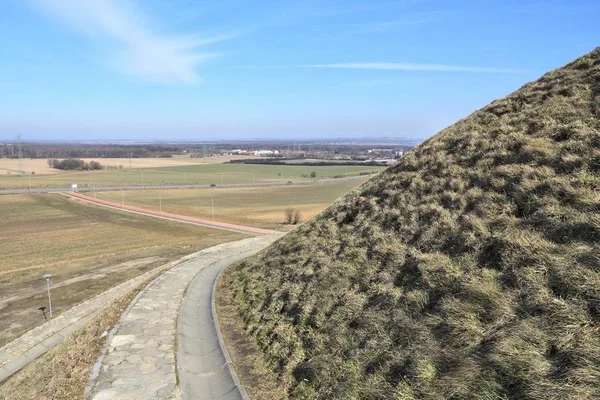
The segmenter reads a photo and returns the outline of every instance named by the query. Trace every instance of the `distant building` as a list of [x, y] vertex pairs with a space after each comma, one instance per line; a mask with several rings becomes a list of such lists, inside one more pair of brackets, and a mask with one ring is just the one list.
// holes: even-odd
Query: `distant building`
[[257, 150], [259, 151], [255, 151], [254, 154], [256, 156], [267, 156], [278, 155], [280, 151], [276, 150]]

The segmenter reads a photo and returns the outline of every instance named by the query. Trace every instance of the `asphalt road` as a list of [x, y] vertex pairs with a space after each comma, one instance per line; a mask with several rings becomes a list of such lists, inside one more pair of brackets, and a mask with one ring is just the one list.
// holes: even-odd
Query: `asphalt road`
[[[96, 191], [138, 190], [176, 189], [203, 188], [207, 189], [214, 188], [228, 188], [265, 187], [295, 185], [302, 185], [343, 180], [355, 179], [374, 176], [375, 174], [370, 175], [361, 175], [342, 178], [314, 179], [309, 180], [287, 181], [281, 181], [265, 183], [249, 184], [244, 183], [238, 184], [227, 184], [211, 186], [212, 185], [156, 185], [134, 186], [97, 186], [93, 189], [88, 187], [82, 187], [78, 188], [78, 192], [89, 193]], [[0, 189], [0, 195], [21, 194], [65, 193], [74, 191], [71, 187], [65, 188], [34, 188], [14, 189]]]

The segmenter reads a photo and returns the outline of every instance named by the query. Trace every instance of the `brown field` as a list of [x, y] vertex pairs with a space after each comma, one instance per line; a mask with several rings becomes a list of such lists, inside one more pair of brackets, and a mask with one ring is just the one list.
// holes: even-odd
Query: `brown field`
[[[254, 158], [254, 156], [219, 156], [203, 158], [191, 158], [186, 155], [180, 155], [170, 158], [132, 158], [130, 163], [128, 158], [82, 158], [85, 162], [93, 161], [97, 161], [104, 165], [118, 166], [122, 165], [124, 169], [133, 168], [133, 169], [166, 167], [224, 163], [234, 159], [241, 159]], [[23, 168], [27, 174], [34, 172], [36, 175], [60, 173], [68, 172], [50, 168], [47, 163], [47, 159], [29, 159], [27, 158], [22, 160], [23, 164]], [[18, 160], [14, 159], [0, 158], [0, 174], [18, 174]]]
[[126, 205], [136, 206], [159, 211], [159, 195], [162, 200], [162, 211], [177, 214], [212, 220], [212, 203], [214, 199], [215, 220], [217, 221], [276, 230], [289, 230], [291, 226], [283, 224], [285, 210], [289, 208], [299, 209], [304, 220], [308, 220], [323, 210], [338, 198], [368, 179], [361, 179], [341, 180], [308, 185], [297, 185], [270, 187], [224, 188], [202, 189], [187, 189], [128, 191], [124, 193], [117, 191], [97, 192], [96, 197], [100, 199], [121, 203], [124, 195]]
[[127, 292], [107, 306], [105, 310], [93, 319], [84, 327], [74, 333], [59, 345], [31, 363], [5, 381], [0, 384], [0, 400], [43, 399], [58, 399], [65, 400], [85, 398], [84, 393], [90, 375], [91, 369], [97, 360], [108, 337], [102, 334], [111, 330], [118, 322], [121, 315], [136, 295], [161, 272], [158, 271], [135, 288]]
[[37, 308], [46, 305], [45, 282], [40, 276], [46, 272], [53, 273], [53, 309], [58, 313], [119, 283], [166, 262], [225, 241], [240, 239], [243, 235], [111, 210], [76, 202], [60, 195], [12, 195], [0, 197], [0, 282], [0, 346], [21, 333], [42, 322], [43, 318]]

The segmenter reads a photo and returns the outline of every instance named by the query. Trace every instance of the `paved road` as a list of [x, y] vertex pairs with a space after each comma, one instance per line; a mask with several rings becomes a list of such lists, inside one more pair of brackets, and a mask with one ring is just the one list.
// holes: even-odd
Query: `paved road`
[[[136, 190], [179, 189], [200, 188], [209, 189], [214, 188], [210, 185], [147, 185], [143, 186], [97, 186], [93, 189], [97, 191]], [[0, 189], [0, 195], [21, 194], [65, 193], [74, 190], [71, 188], [38, 188], [32, 187], [31, 189], [27, 188], [23, 189]], [[238, 184], [228, 184], [216, 185], [217, 188], [256, 187], [288, 186], [290, 181], [279, 181], [273, 182], [251, 184], [242, 183]], [[375, 176], [373, 175], [361, 175], [342, 178], [337, 178], [317, 179], [292, 181], [294, 185], [305, 185], [317, 183], [356, 179]], [[77, 191], [91, 193], [93, 188], [85, 187], [80, 187]]]
[[70, 197], [110, 208], [128, 212], [166, 219], [218, 229], [256, 235], [268, 235], [281, 233], [277, 231], [270, 230], [239, 225], [212, 221], [196, 218], [178, 215], [164, 212], [150, 210], [138, 207], [124, 205], [87, 196], [80, 193], [69, 192], [63, 194]]
[[199, 252], [196, 257], [167, 271], [149, 286], [132, 304], [115, 335], [110, 339], [108, 352], [101, 361], [99, 372], [91, 392], [93, 400], [118, 399], [240, 399], [243, 392], [238, 386], [219, 341], [218, 330], [213, 317], [212, 306], [214, 282], [220, 271], [230, 264], [268, 246], [282, 235], [266, 235], [219, 245]]

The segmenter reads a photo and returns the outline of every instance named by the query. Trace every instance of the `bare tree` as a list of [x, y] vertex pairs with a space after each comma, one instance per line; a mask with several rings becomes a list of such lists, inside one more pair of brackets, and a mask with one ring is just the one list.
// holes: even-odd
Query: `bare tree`
[[284, 224], [292, 224], [294, 219], [295, 211], [293, 208], [287, 208], [286, 210], [285, 208], [284, 215], [285, 215]]
[[302, 219], [302, 215], [299, 209], [291, 208], [287, 208], [284, 212], [285, 217], [284, 220], [284, 224], [293, 225], [300, 223]]
[[293, 220], [292, 219], [292, 224], [295, 225], [301, 222], [302, 218], [302, 215], [299, 209], [296, 209], [294, 213]]

